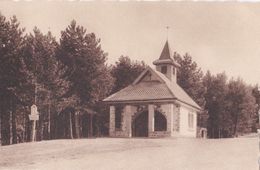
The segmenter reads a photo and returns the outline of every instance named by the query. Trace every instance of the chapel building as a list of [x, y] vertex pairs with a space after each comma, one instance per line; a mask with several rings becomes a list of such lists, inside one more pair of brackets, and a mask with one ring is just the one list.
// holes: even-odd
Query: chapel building
[[156, 70], [148, 66], [139, 76], [134, 82], [125, 88], [115, 93], [103, 100], [107, 104], [110, 106], [110, 111], [109, 134], [112, 137], [181, 137], [179, 136], [188, 137], [197, 137], [197, 116], [201, 111], [200, 107], [177, 83], [177, 71], [180, 66], [174, 60], [170, 50], [168, 41], [167, 40], [159, 58], [153, 62], [154, 63]]

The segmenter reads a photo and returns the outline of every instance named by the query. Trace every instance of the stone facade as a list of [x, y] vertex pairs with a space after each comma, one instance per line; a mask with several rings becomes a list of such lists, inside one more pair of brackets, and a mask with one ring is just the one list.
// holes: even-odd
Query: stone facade
[[[115, 125], [115, 106], [110, 106], [110, 127], [109, 131], [111, 137], [132, 137], [132, 130], [133, 122], [143, 111], [147, 111], [148, 113], [148, 136], [146, 137], [169, 137], [178, 135], [179, 131], [179, 109], [176, 105], [167, 103], [168, 104], [161, 104], [153, 105], [155, 104], [139, 105], [125, 105], [123, 110], [121, 114], [121, 128], [116, 130]], [[166, 124], [167, 129], [164, 131], [155, 131], [154, 125], [155, 121], [155, 111], [160, 113], [166, 118], [167, 126]], [[140, 110], [141, 107], [141, 112]]]

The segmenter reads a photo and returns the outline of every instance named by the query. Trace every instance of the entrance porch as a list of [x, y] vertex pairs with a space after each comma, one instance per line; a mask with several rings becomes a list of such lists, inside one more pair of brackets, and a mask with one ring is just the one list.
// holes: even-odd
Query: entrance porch
[[109, 133], [111, 137], [168, 137], [177, 135], [179, 130], [179, 109], [173, 104], [160, 104], [162, 105], [154, 104], [148, 104], [144, 105], [114, 105], [110, 106], [110, 122]]

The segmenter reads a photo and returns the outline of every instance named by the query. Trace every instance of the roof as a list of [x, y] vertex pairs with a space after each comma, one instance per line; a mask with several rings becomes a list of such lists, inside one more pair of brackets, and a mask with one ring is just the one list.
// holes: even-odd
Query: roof
[[166, 42], [163, 49], [159, 58], [159, 60], [170, 59], [171, 59], [171, 54], [168, 41], [166, 41]]
[[182, 102], [197, 108], [200, 109], [202, 108], [186, 93], [177, 83], [173, 81], [173, 82], [171, 81], [163, 74], [162, 73], [155, 70], [154, 70], [165, 82], [172, 93], [176, 98], [178, 100]]
[[167, 99], [171, 99], [173, 97], [168, 89], [166, 84], [163, 84], [158, 81], [153, 81], [149, 82], [142, 82], [135, 85], [132, 84], [116, 93], [110, 96], [103, 101], [122, 101], [149, 100]]
[[[105, 102], [126, 102], [145, 101], [150, 100], [148, 101], [154, 100], [158, 101], [159, 100], [177, 100], [181, 102], [189, 105], [195, 108], [200, 109], [201, 109], [199, 105], [193, 100], [191, 98], [176, 82], [171, 81], [164, 75], [148, 66], [140, 75], [134, 82], [134, 83], [119, 91], [115, 93], [103, 100]], [[158, 77], [158, 81], [141, 81], [143, 77], [148, 71], [156, 77]]]
[[159, 59], [156, 60], [152, 63], [156, 65], [165, 64], [169, 64], [177, 66], [175, 67], [180, 67], [180, 65], [174, 61], [175, 60], [171, 57], [171, 53], [168, 41], [166, 41], [166, 42], [159, 58]]

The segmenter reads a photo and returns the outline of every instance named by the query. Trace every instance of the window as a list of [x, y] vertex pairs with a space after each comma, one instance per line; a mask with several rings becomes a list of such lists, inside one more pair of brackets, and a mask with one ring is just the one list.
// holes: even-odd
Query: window
[[189, 128], [193, 128], [194, 126], [194, 115], [191, 113], [189, 113], [188, 116], [188, 126]]
[[173, 67], [173, 75], [175, 75], [175, 67]]
[[167, 72], [167, 66], [162, 66], [161, 68], [161, 72], [164, 74], [168, 73]]
[[123, 107], [119, 106], [118, 105], [115, 109], [115, 129], [117, 130], [121, 130], [122, 115]]

